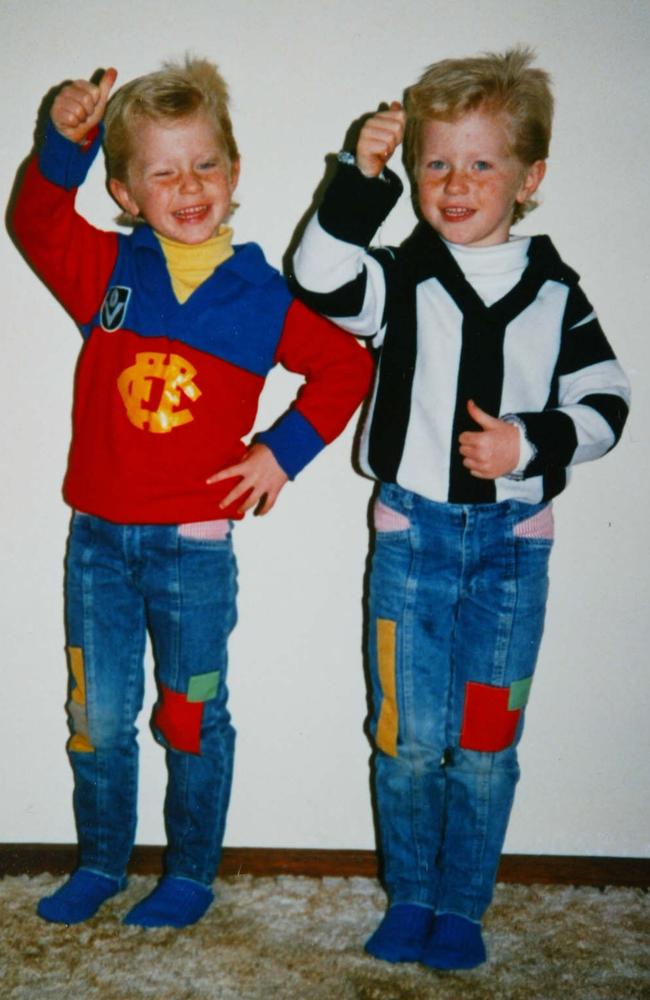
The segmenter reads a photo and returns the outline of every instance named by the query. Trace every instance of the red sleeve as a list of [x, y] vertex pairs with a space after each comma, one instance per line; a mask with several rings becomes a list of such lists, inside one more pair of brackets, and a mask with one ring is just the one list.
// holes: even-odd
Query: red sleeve
[[300, 388], [294, 406], [316, 431], [325, 443], [329, 443], [342, 431], [368, 391], [371, 384], [373, 365], [370, 355], [349, 333], [345, 333], [329, 321], [315, 313], [298, 300], [294, 300], [288, 310], [282, 335], [276, 353], [276, 361], [289, 370], [305, 376], [305, 384]]
[[33, 268], [76, 321], [81, 324], [89, 322], [100, 306], [117, 257], [118, 241], [117, 234], [98, 230], [76, 213], [74, 206], [76, 190], [67, 191], [46, 179], [40, 171], [37, 160], [33, 158], [28, 164], [17, 198], [12, 216], [13, 231], [17, 241]]

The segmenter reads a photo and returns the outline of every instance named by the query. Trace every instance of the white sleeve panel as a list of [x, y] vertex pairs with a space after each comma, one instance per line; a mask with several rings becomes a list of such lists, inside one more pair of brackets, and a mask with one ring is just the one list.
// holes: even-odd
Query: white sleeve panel
[[615, 435], [606, 419], [592, 407], [588, 405], [580, 405], [580, 400], [592, 394], [612, 395], [622, 398], [628, 406], [630, 397], [628, 380], [617, 360], [611, 359], [559, 378], [559, 409], [571, 418], [576, 429], [578, 443], [572, 459], [572, 464], [593, 460], [605, 454], [615, 443]]
[[333, 322], [357, 336], [375, 338], [374, 344], [379, 347], [383, 340], [384, 332], [382, 325], [386, 296], [385, 278], [381, 265], [360, 246], [340, 240], [326, 232], [315, 215], [308, 224], [293, 260], [294, 274], [301, 286], [308, 291], [318, 294], [332, 294], [357, 278], [365, 268], [367, 275], [365, 294], [361, 309], [355, 316], [328, 316]]
[[594, 364], [559, 378], [558, 389], [559, 404], [563, 406], [578, 402], [586, 396], [594, 394], [610, 394], [620, 396], [628, 406], [630, 401], [629, 382], [618, 361], [614, 359], [604, 361]]

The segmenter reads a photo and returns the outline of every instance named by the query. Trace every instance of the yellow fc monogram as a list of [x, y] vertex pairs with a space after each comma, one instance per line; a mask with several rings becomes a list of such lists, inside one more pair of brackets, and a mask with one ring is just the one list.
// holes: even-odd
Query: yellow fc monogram
[[129, 419], [136, 427], [154, 433], [166, 433], [194, 419], [189, 409], [176, 409], [181, 402], [181, 394], [193, 403], [200, 397], [201, 391], [192, 380], [197, 373], [192, 365], [179, 355], [156, 352], [136, 353], [136, 363], [124, 370], [118, 378], [117, 385]]

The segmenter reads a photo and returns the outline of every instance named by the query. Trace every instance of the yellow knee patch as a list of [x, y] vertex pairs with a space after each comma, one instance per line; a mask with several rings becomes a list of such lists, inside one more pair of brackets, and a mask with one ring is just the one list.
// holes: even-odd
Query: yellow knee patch
[[89, 740], [88, 731], [86, 705], [86, 688], [83, 649], [79, 647], [67, 646], [69, 667], [74, 683], [68, 705], [68, 710], [73, 730], [73, 734], [68, 741], [68, 749], [77, 752], [94, 752], [94, 747]]
[[377, 656], [379, 676], [382, 693], [382, 700], [376, 732], [376, 743], [379, 749], [388, 755], [397, 757], [398, 713], [396, 691], [396, 622], [386, 619], [377, 619], [376, 625], [377, 633]]

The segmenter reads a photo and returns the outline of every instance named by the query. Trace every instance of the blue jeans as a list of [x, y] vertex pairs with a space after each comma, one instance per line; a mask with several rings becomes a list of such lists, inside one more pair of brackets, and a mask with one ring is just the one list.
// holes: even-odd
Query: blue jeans
[[512, 501], [481, 505], [438, 504], [393, 485], [382, 485], [375, 508], [375, 546], [371, 563], [368, 634], [371, 699], [370, 733], [374, 743], [374, 778], [384, 882], [391, 902], [417, 903], [479, 921], [490, 901], [519, 772], [516, 749], [522, 730], [524, 709], [542, 635], [548, 582], [548, 561], [552, 543], [551, 508]]
[[136, 719], [142, 707], [144, 686], [143, 660], [147, 630], [152, 638], [159, 698], [153, 716], [154, 737], [166, 748], [168, 775], [165, 816], [168, 845], [165, 863], [166, 873], [210, 884], [218, 866], [231, 784], [235, 733], [226, 706], [227, 639], [236, 622], [236, 567], [230, 536], [217, 541], [183, 537], [177, 525], [119, 525], [79, 512], [73, 516], [66, 562], [66, 618], [70, 681], [68, 708], [71, 733], [68, 749], [74, 776], [74, 806], [80, 849], [80, 865], [115, 878], [123, 877], [134, 841], [137, 810], [138, 758]]

